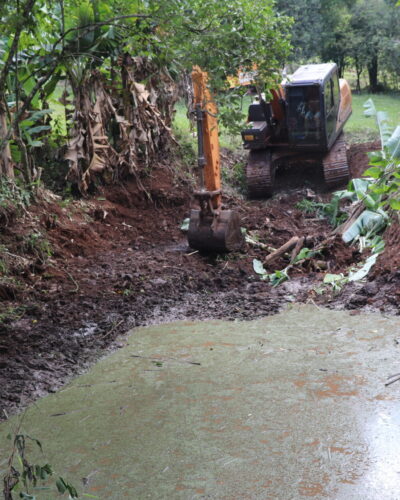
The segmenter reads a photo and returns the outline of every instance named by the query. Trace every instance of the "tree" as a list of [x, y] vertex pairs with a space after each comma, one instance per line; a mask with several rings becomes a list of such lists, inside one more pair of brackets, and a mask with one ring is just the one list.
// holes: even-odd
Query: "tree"
[[321, 42], [321, 33], [323, 29], [323, 19], [321, 9], [321, 0], [277, 0], [276, 5], [278, 11], [285, 15], [292, 17], [294, 21], [291, 41], [293, 48], [290, 57], [290, 61], [297, 63], [317, 61], [319, 54], [319, 49]]
[[352, 19], [351, 23], [355, 37], [354, 52], [354, 58], [358, 61], [364, 62], [368, 71], [371, 92], [375, 92], [379, 91], [378, 76], [379, 62], [382, 52], [388, 41], [391, 35], [389, 28], [391, 5], [383, 0], [376, 0], [373, 2], [366, 0], [358, 0], [352, 11]]
[[320, 56], [323, 61], [334, 61], [338, 66], [339, 72], [339, 76], [343, 77], [344, 71], [349, 60], [352, 36], [351, 31], [351, 13], [349, 8], [353, 2], [344, 0], [331, 0], [323, 3], [321, 11], [322, 17], [324, 21], [324, 27], [321, 35]]
[[[236, 72], [239, 67], [249, 68], [254, 64], [258, 65], [260, 78], [269, 88], [279, 77], [279, 71], [289, 51], [289, 23], [286, 17], [275, 14], [272, 0], [261, 0], [255, 9], [251, 0], [233, 0], [228, 3], [215, 0], [87, 0], [83, 1], [71, 0], [13, 0], [0, 7], [0, 21], [9, 28], [0, 38], [0, 112], [0, 175], [12, 176], [12, 160], [20, 169], [23, 164], [27, 182], [32, 178], [34, 150], [41, 147], [42, 140], [36, 140], [33, 134], [43, 134], [50, 126], [43, 121], [47, 101], [61, 81], [68, 80], [73, 93], [76, 114], [74, 121], [67, 124], [72, 134], [69, 144], [80, 135], [75, 144], [84, 145], [85, 152], [77, 151], [72, 162], [81, 179], [90, 166], [112, 164], [112, 157], [120, 165], [121, 158], [117, 149], [123, 144], [138, 155], [126, 157], [124, 163], [150, 162], [149, 151], [159, 150], [153, 131], [160, 127], [166, 130], [171, 120], [174, 97], [166, 90], [196, 63], [208, 71], [215, 89], [226, 89], [226, 77]], [[98, 109], [100, 96], [108, 105], [100, 109], [106, 113], [96, 127], [103, 132], [99, 149], [109, 152], [93, 163], [97, 153], [93, 141], [89, 140], [91, 127], [90, 116], [100, 117]], [[133, 122], [134, 108], [143, 110], [143, 117]], [[151, 113], [158, 126], [144, 117]], [[34, 116], [40, 123], [31, 123]], [[126, 127], [122, 130], [124, 119]]]

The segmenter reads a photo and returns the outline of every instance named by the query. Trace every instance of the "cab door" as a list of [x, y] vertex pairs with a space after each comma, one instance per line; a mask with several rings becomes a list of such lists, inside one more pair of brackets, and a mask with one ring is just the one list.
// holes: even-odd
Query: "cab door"
[[338, 117], [339, 106], [340, 102], [340, 93], [338, 75], [335, 71], [331, 76], [325, 83], [324, 92], [324, 101], [325, 121], [326, 135], [328, 147], [330, 147], [336, 138], [336, 125]]

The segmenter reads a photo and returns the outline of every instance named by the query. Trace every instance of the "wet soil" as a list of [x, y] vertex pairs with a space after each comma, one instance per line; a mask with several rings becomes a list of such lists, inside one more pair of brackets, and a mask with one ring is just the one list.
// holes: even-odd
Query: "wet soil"
[[[371, 281], [349, 285], [338, 296], [327, 290], [322, 295], [318, 290], [326, 272], [340, 273], [361, 259], [357, 250], [347, 246], [338, 237], [325, 249], [320, 261], [309, 262], [291, 269], [291, 280], [275, 288], [255, 274], [252, 267], [253, 259], [263, 260], [267, 250], [248, 244], [243, 252], [222, 256], [201, 254], [188, 248], [185, 234], [179, 229], [183, 219], [190, 214], [190, 188], [177, 181], [167, 167], [158, 167], [146, 184], [147, 195], [139, 190], [133, 179], [120, 186], [109, 187], [90, 199], [66, 203], [48, 193], [19, 218], [7, 217], [2, 223], [0, 239], [3, 267], [0, 283], [0, 408], [12, 413], [21, 409], [37, 397], [56, 390], [72, 375], [84, 369], [107, 349], [118, 347], [118, 335], [133, 327], [179, 319], [252, 319], [276, 313], [289, 302], [312, 302], [355, 310], [379, 310], [399, 314], [400, 275], [396, 273], [396, 264], [385, 264], [387, 258], [397, 257], [399, 232], [394, 225], [388, 230], [389, 242], [393, 242], [393, 250], [388, 247]], [[244, 228], [270, 247], [277, 248], [294, 235], [305, 236], [311, 247], [322, 240], [333, 230], [327, 220], [295, 208], [297, 203], [307, 198], [318, 201], [329, 201], [330, 193], [325, 192], [320, 174], [310, 169], [292, 171], [278, 173], [276, 195], [269, 201], [249, 201], [229, 190], [224, 202], [239, 213]], [[357, 176], [368, 167], [367, 151], [377, 149], [377, 144], [351, 146], [349, 154], [352, 175]], [[268, 268], [269, 273], [286, 266], [288, 259], [282, 258]], [[237, 161], [225, 157], [226, 168]]]

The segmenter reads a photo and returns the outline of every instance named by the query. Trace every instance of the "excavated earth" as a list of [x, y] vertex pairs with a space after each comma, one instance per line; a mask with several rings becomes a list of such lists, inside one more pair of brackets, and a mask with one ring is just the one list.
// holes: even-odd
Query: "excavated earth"
[[[90, 199], [67, 202], [45, 193], [42, 200], [18, 217], [9, 214], [1, 218], [0, 250], [3, 264], [0, 285], [0, 408], [9, 414], [19, 411], [36, 398], [55, 390], [109, 349], [119, 347], [118, 335], [136, 326], [187, 318], [194, 319], [219, 318], [244, 320], [274, 314], [288, 303], [313, 301], [329, 307], [351, 309], [355, 311], [377, 310], [399, 315], [400, 275], [398, 271], [400, 230], [395, 223], [386, 231], [386, 249], [366, 282], [348, 285], [338, 294], [318, 292], [325, 274], [344, 272], [362, 258], [357, 249], [347, 246], [338, 237], [324, 252], [321, 263], [309, 262], [292, 270], [290, 280], [275, 288], [253, 272], [253, 259], [263, 260], [268, 251], [248, 244], [243, 252], [223, 256], [203, 255], [188, 248], [185, 235], [180, 228], [182, 222], [189, 214], [190, 202], [189, 187], [176, 180], [168, 167], [159, 166], [145, 185], [150, 198], [138, 190], [133, 179], [120, 186], [108, 187]], [[332, 229], [327, 220], [299, 210], [295, 205], [306, 198], [321, 201], [329, 201], [330, 193], [324, 192], [321, 174], [306, 168], [278, 173], [276, 195], [269, 201], [247, 201], [233, 190], [225, 197], [226, 204], [238, 211], [244, 228], [269, 246], [277, 248], [293, 236], [304, 236], [315, 244], [324, 239]], [[379, 148], [378, 144], [353, 145], [347, 153], [353, 177], [360, 176], [369, 163], [365, 152]], [[226, 169], [232, 168], [237, 160], [226, 153], [223, 157]], [[269, 268], [270, 272], [285, 267], [288, 261], [282, 258]]]

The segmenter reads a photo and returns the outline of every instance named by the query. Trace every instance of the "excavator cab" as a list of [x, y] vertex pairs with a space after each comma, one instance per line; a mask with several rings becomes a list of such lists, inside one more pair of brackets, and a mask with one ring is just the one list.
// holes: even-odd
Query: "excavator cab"
[[319, 146], [323, 136], [323, 128], [321, 98], [320, 86], [315, 85], [308, 86], [290, 87], [287, 93], [287, 107], [288, 135], [289, 143], [293, 145], [299, 145], [303, 144], [309, 146], [314, 145]]
[[305, 147], [310, 150], [327, 151], [336, 139], [338, 135], [337, 130], [338, 119], [341, 97], [337, 66], [333, 64], [324, 64], [320, 65], [311, 65], [302, 67], [294, 74], [294, 78], [285, 84], [285, 89], [287, 112], [287, 122], [288, 140], [291, 147], [301, 148]]

